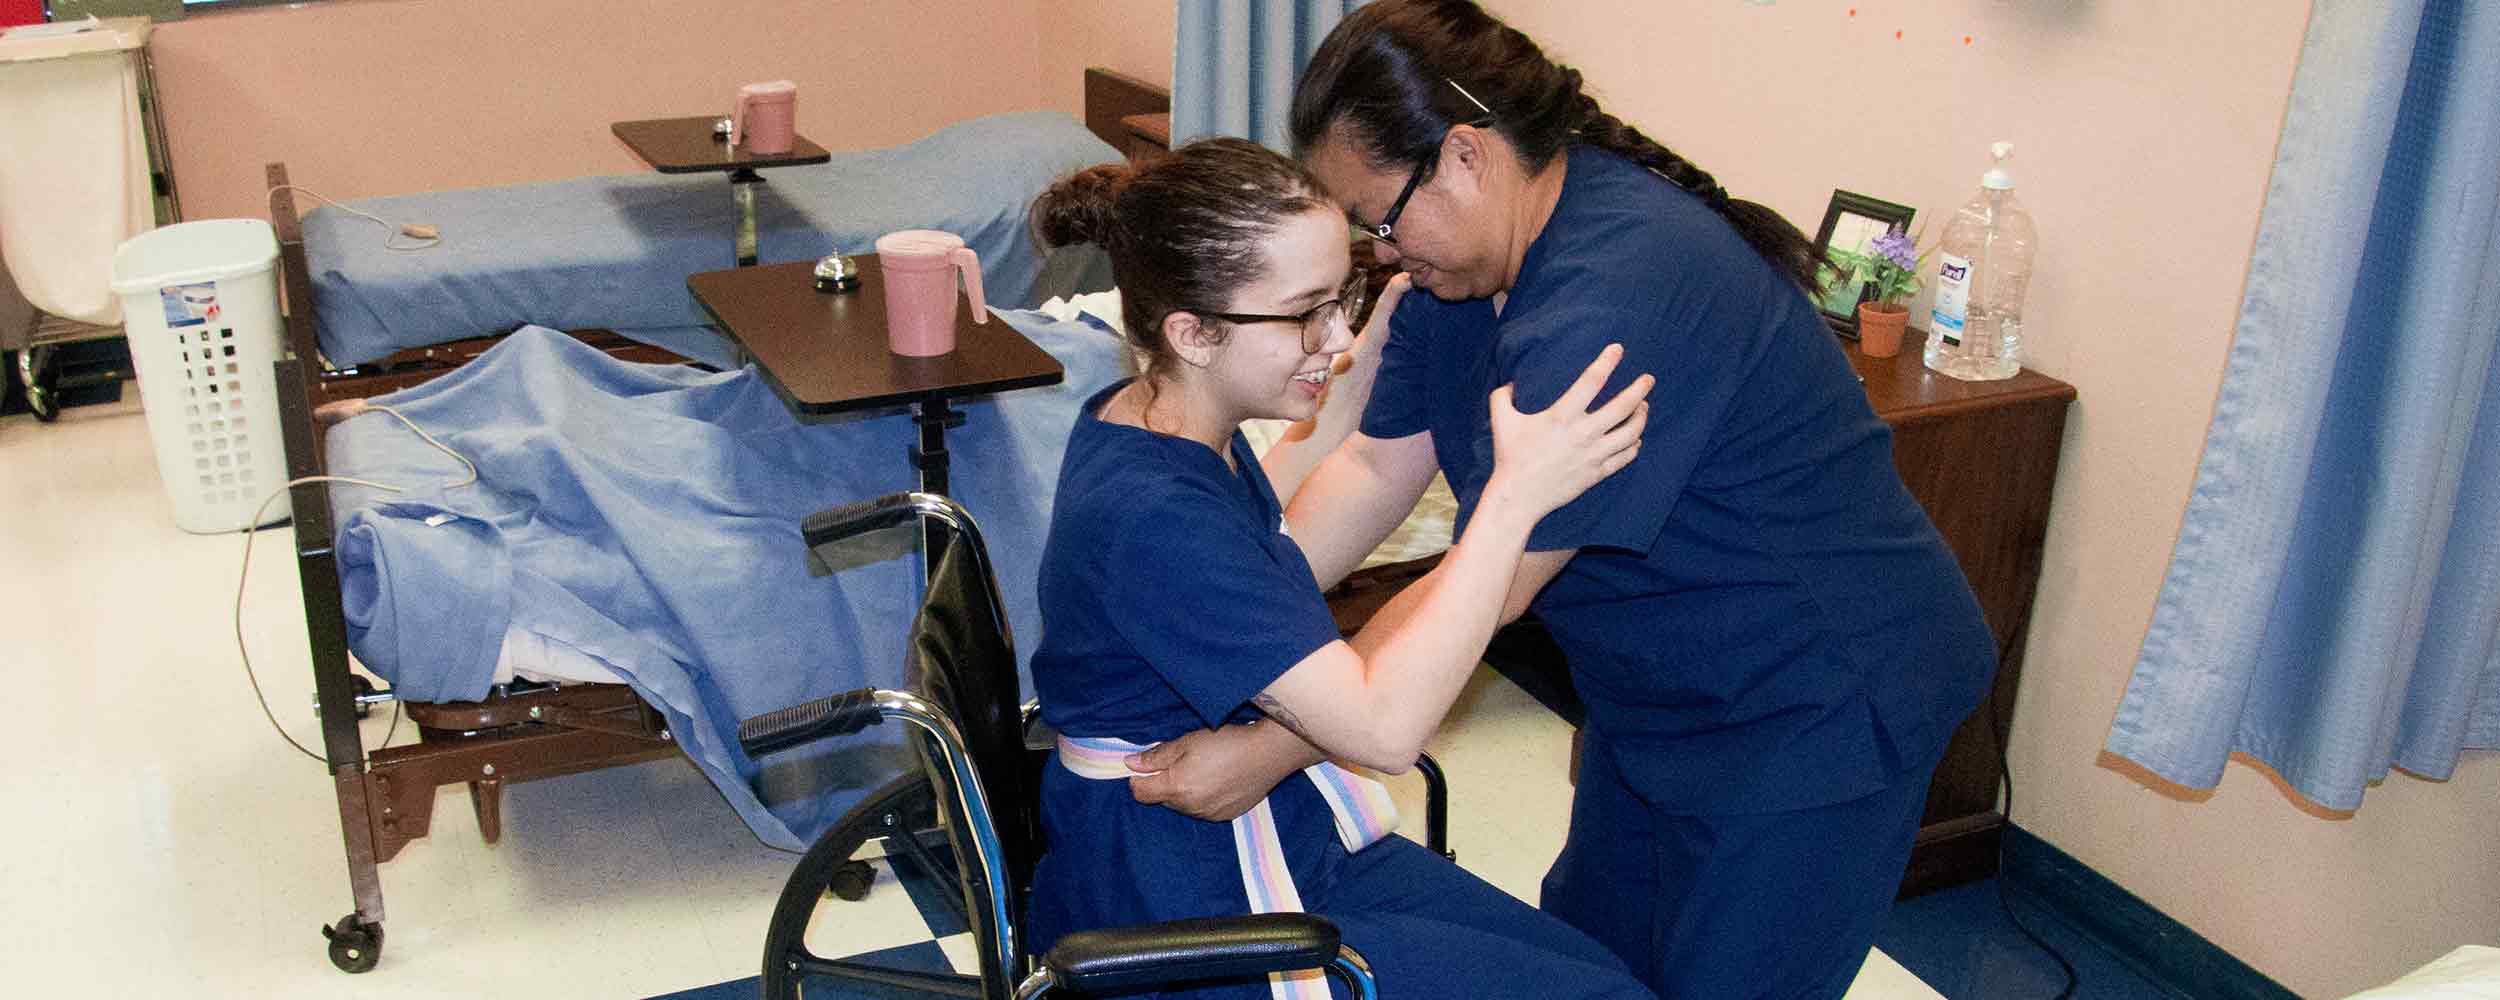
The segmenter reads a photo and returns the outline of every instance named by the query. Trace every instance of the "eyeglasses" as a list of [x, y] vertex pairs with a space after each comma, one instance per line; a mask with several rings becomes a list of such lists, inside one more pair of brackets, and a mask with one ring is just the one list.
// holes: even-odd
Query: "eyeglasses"
[[[1393, 246], [1398, 242], [1394, 233], [1394, 226], [1414, 192], [1427, 177], [1436, 170], [1442, 147], [1448, 136], [1459, 125], [1454, 125], [1444, 131], [1440, 140], [1435, 143], [1432, 155], [1418, 162], [1399, 193], [1377, 225], [1366, 226], [1357, 223], [1353, 226], [1357, 232]], [[1481, 128], [1491, 125], [1495, 118], [1486, 106], [1454, 81], [1445, 79], [1446, 83], [1479, 111], [1480, 116], [1458, 124]]]
[[1368, 288], [1363, 271], [1355, 270], [1338, 290], [1336, 296], [1298, 314], [1239, 313], [1192, 309], [1187, 311], [1200, 316], [1240, 324], [1265, 323], [1296, 323], [1301, 325], [1301, 345], [1305, 354], [1316, 355], [1326, 345], [1331, 326], [1342, 320], [1350, 326], [1367, 300]]

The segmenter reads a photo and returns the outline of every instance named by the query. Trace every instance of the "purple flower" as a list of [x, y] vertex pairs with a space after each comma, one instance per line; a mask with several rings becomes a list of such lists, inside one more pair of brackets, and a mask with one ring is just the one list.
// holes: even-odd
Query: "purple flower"
[[1915, 270], [1918, 265], [1913, 239], [1904, 233], [1893, 231], [1876, 237], [1871, 242], [1870, 249], [1896, 266], [1906, 270]]

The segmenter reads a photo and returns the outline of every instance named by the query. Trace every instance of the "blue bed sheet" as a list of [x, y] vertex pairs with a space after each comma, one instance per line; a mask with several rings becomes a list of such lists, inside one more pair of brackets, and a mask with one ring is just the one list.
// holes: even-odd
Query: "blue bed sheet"
[[[396, 223], [423, 222], [438, 227], [443, 242], [422, 252], [387, 249], [382, 226], [326, 205], [305, 214], [304, 230], [323, 354], [333, 366], [361, 365], [404, 349], [499, 333], [532, 324], [567, 330], [604, 328], [718, 365], [729, 357], [685, 287], [688, 275], [733, 266], [736, 212], [726, 175], [645, 173], [367, 199], [353, 206]], [[1059, 252], [1071, 259], [1050, 263], [1063, 287], [1041, 289], [1047, 259], [1026, 234], [1026, 209], [1057, 176], [1120, 156], [1068, 114], [1027, 111], [972, 119], [899, 147], [835, 153], [829, 163], [764, 170], [757, 191], [759, 258], [764, 263], [812, 260], [834, 250], [869, 253], [877, 236], [906, 228], [936, 228], [960, 234], [982, 256], [985, 293], [1001, 308], [1030, 307], [1048, 295], [1110, 287], [1108, 269], [1088, 247]]]
[[[681, 746], [767, 844], [800, 850], [863, 795], [906, 771], [908, 758], [893, 726], [755, 764], [734, 744], [737, 720], [841, 690], [900, 683], [904, 632], [919, 593], [917, 556], [811, 577], [798, 526], [808, 513], [912, 487], [907, 451], [916, 430], [900, 412], [829, 424], [799, 424], [753, 369], [710, 374], [689, 367], [624, 363], [547, 329], [525, 328], [451, 374], [373, 402], [389, 404], [478, 465], [479, 483], [444, 490], [463, 470], [384, 413], [364, 413], [327, 431], [330, 471], [412, 489], [398, 495], [335, 484], [340, 572], [352, 651], [409, 700], [468, 700], [486, 695], [508, 629], [597, 658], [664, 713]], [[954, 494], [979, 520], [993, 554], [1023, 664], [1040, 631], [1034, 583], [1060, 461], [1080, 402], [1119, 376], [1123, 347], [1098, 323], [1003, 310], [999, 315], [1065, 363], [1066, 382], [965, 403], [966, 423], [949, 434]]]

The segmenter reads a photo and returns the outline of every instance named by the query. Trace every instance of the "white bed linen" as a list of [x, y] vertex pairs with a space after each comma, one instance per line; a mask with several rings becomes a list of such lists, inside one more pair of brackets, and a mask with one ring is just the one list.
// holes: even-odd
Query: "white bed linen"
[[511, 628], [506, 631], [493, 672], [493, 683], [500, 685], [519, 679], [542, 683], [626, 683], [625, 679], [601, 661], [527, 629]]

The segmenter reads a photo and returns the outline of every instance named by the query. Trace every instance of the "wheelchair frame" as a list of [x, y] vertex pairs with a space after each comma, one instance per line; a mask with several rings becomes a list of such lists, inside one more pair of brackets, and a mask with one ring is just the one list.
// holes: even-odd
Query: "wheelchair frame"
[[[897, 781], [859, 804], [818, 838], [786, 883], [766, 936], [762, 976], [765, 997], [797, 997], [805, 977], [819, 975], [908, 987], [953, 996], [1025, 1000], [1063, 989], [1087, 993], [1127, 990], [1186, 981], [1324, 969], [1362, 999], [1377, 996], [1367, 964], [1324, 917], [1296, 913], [1185, 920], [1071, 934], [1039, 958], [1026, 953], [1016, 931], [1039, 846], [1035, 777], [1051, 742], [1032, 737], [1032, 704], [1017, 699], [1012, 640], [980, 531], [968, 512], [945, 496], [903, 492], [809, 517], [802, 531], [815, 558], [836, 566], [844, 542], [871, 532], [918, 527], [935, 558], [907, 649], [909, 682], [926, 690], [859, 689], [749, 719], [740, 727], [740, 743], [758, 757], [895, 719], [911, 727], [925, 775]], [[869, 839], [919, 841], [916, 832], [933, 827], [947, 836], [981, 963], [977, 977], [920, 972], [817, 957], [803, 945], [807, 922], [836, 875]], [[1418, 762], [1428, 781], [1428, 846], [1445, 855], [1446, 790], [1438, 768], [1428, 757]]]

